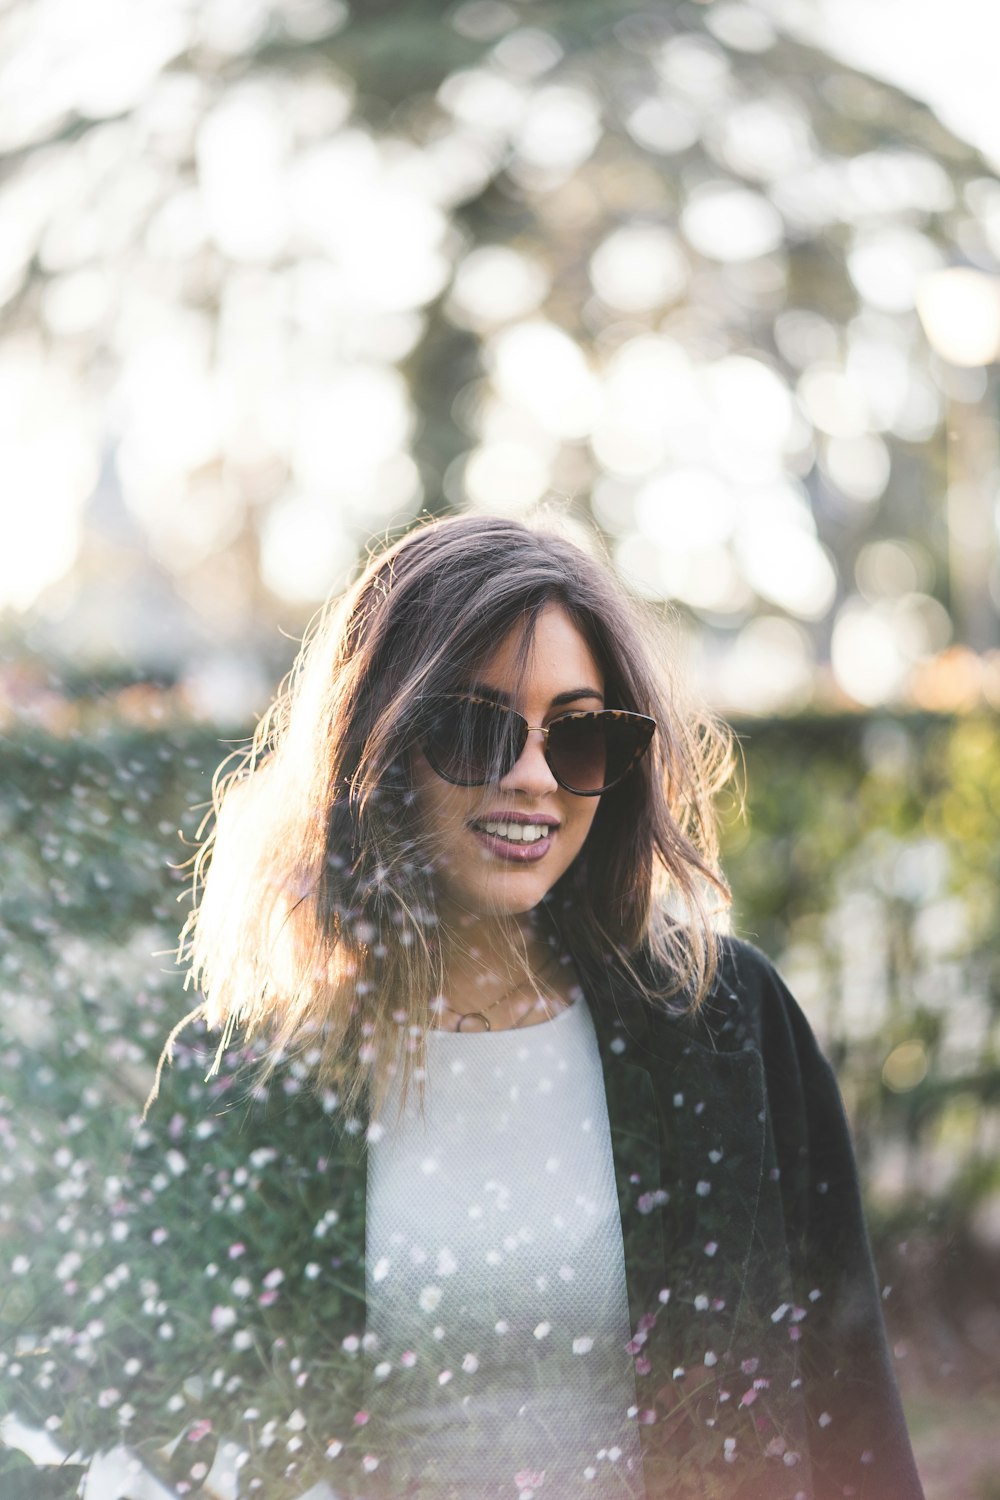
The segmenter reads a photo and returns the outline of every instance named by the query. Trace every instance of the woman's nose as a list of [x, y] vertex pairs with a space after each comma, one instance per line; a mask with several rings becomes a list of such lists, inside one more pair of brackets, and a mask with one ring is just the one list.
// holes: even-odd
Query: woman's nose
[[558, 790], [558, 784], [545, 757], [546, 735], [542, 729], [529, 729], [525, 745], [516, 763], [499, 783], [501, 787], [511, 791], [518, 790], [537, 795]]

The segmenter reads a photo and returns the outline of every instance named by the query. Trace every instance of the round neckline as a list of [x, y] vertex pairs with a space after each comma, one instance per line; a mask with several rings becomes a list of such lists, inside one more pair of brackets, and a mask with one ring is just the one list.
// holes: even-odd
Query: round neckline
[[496, 1038], [510, 1036], [522, 1038], [532, 1032], [544, 1032], [559, 1021], [561, 1017], [577, 1009], [583, 1001], [581, 997], [574, 1000], [557, 1013], [546, 1020], [527, 1027], [512, 1027], [489, 1031], [485, 1030], [464, 1032], [456, 1030], [439, 1028], [429, 1028], [425, 1033], [425, 1037], [449, 1037], [460, 1038], [464, 1045], [472, 1038], [486, 1038], [491, 1040]]

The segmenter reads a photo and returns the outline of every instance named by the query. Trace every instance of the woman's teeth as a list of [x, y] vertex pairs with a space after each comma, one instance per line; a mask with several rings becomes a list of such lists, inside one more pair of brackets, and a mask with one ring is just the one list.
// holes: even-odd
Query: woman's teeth
[[548, 825], [519, 824], [495, 822], [489, 822], [478, 825], [485, 833], [514, 842], [522, 842], [533, 843], [545, 837], [551, 830]]

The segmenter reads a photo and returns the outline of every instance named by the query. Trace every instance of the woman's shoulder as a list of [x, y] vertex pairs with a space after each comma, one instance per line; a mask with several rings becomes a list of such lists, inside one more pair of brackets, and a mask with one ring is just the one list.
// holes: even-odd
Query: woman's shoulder
[[808, 1023], [771, 959], [751, 942], [726, 934], [719, 934], [717, 940], [715, 972], [707, 994], [697, 1006], [679, 996], [669, 1008], [673, 1020], [690, 1029], [695, 1039], [712, 1049], [729, 1051], [748, 1048], [771, 1052], [785, 1044], [795, 1045], [796, 1035], [803, 1029], [808, 1032]]
[[752, 943], [726, 935], [719, 938], [717, 970], [712, 987], [697, 1015], [720, 1045], [752, 1047], [761, 1053], [766, 1071], [781, 1077], [796, 1074], [812, 1079], [828, 1073], [830, 1068], [810, 1022], [771, 959]]
[[751, 942], [724, 933], [717, 938], [717, 964], [715, 976], [706, 1002], [723, 1006], [737, 1006], [749, 1016], [761, 1017], [768, 1008], [783, 1007], [792, 997], [771, 959]]

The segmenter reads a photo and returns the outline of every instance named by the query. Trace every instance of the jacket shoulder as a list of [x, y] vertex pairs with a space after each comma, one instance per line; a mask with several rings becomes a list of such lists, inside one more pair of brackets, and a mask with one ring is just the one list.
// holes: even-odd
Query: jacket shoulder
[[766, 1054], [790, 1046], [795, 1050], [805, 1037], [812, 1038], [809, 1023], [771, 960], [751, 942], [723, 934], [718, 940], [717, 969], [709, 992], [691, 1020], [704, 1042], [725, 1049], [753, 1047]]
[[765, 995], [785, 988], [772, 961], [750, 941], [723, 934], [718, 940], [718, 966], [712, 992], [713, 997], [720, 991], [734, 999], [750, 1005], [760, 1004]]

